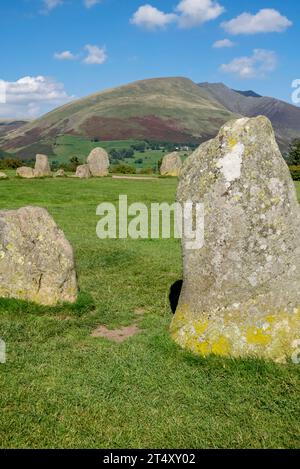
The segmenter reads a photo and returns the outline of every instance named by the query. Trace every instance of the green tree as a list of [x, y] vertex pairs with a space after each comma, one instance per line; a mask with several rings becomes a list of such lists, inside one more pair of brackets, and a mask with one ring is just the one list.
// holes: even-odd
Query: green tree
[[22, 166], [22, 161], [16, 158], [11, 158], [11, 157], [9, 158], [5, 158], [0, 160], [0, 169], [17, 169], [17, 168]]
[[70, 158], [70, 166], [72, 171], [75, 171], [78, 165], [80, 165], [80, 161], [79, 161], [78, 157], [74, 156], [75, 157]]
[[287, 156], [287, 161], [289, 165], [297, 166], [300, 165], [300, 139], [295, 139], [290, 146], [289, 149]]

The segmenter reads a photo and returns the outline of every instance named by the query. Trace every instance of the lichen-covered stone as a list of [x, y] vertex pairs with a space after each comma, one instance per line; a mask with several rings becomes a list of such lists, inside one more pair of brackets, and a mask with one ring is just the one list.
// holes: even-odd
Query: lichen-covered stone
[[173, 176], [175, 177], [180, 175], [181, 170], [182, 166], [182, 162], [180, 156], [177, 152], [174, 152], [164, 156], [160, 169], [160, 174], [163, 176]]
[[85, 165], [81, 165], [77, 167], [75, 177], [77, 177], [83, 179], [91, 178], [91, 175], [89, 167], [86, 163]]
[[23, 299], [45, 305], [54, 305], [61, 302], [75, 302], [77, 298], [77, 284], [72, 247], [47, 211], [42, 208], [28, 206], [15, 211], [0, 211], [0, 297]]
[[172, 337], [182, 346], [200, 355], [214, 354], [228, 356], [254, 356], [284, 362], [290, 359], [300, 338], [300, 208], [291, 176], [277, 146], [270, 121], [263, 116], [252, 119], [245, 118], [230, 122], [223, 126], [216, 138], [201, 145], [184, 164], [178, 190], [178, 201], [204, 202], [205, 216], [204, 248], [196, 250], [187, 250], [187, 240], [183, 238], [184, 283], [178, 306], [171, 328]]
[[0, 172], [0, 179], [7, 179], [8, 177], [4, 172]]
[[64, 169], [59, 169], [54, 173], [54, 177], [58, 178], [63, 177], [61, 178], [67, 177], [66, 173], [65, 173]]
[[48, 158], [46, 155], [38, 154], [37, 153], [34, 171], [34, 176], [37, 177], [49, 177], [52, 175], [50, 166]]
[[108, 153], [102, 148], [99, 147], [92, 150], [87, 159], [87, 163], [92, 176], [97, 177], [103, 177], [108, 175], [110, 162], [109, 161]]
[[35, 176], [33, 168], [29, 167], [18, 167], [16, 171], [16, 175], [21, 178], [29, 179], [33, 179]]

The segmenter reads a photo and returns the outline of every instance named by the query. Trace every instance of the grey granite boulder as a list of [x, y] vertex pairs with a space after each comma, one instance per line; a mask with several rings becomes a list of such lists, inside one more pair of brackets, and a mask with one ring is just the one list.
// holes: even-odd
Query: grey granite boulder
[[65, 173], [64, 169], [58, 169], [54, 174], [53, 176], [57, 178], [62, 178], [67, 177], [66, 173]]
[[85, 165], [81, 165], [77, 167], [75, 177], [81, 178], [82, 179], [89, 178], [91, 177], [91, 173], [88, 165], [86, 163]]
[[37, 177], [49, 177], [52, 175], [50, 166], [48, 158], [46, 155], [38, 154], [36, 156], [36, 161], [34, 171], [34, 176]]
[[18, 167], [16, 171], [16, 175], [21, 178], [29, 179], [33, 179], [35, 177], [34, 170], [30, 167]]
[[77, 284], [73, 252], [72, 247], [62, 232], [57, 226], [53, 219], [46, 210], [42, 208], [29, 206], [13, 211], [0, 211], [0, 297], [22, 299], [45, 305], [53, 305], [63, 302], [75, 302], [77, 298]]
[[87, 159], [87, 163], [91, 172], [92, 176], [96, 177], [100, 177], [107, 176], [109, 171], [109, 164], [110, 166], [109, 160], [108, 153], [103, 149], [99, 147], [92, 150]]
[[177, 152], [174, 152], [164, 156], [161, 166], [160, 170], [160, 174], [163, 176], [173, 176], [175, 177], [180, 175], [181, 170], [182, 166], [182, 162], [180, 156]]
[[190, 201], [204, 203], [205, 222], [204, 247], [190, 251], [187, 239], [183, 238], [184, 281], [181, 295], [171, 328], [172, 336], [181, 346], [201, 355], [215, 354], [229, 356], [252, 356], [284, 362], [294, 356], [300, 337], [300, 210], [293, 182], [286, 164], [280, 153], [270, 121], [265, 116], [251, 119], [245, 118], [230, 122], [223, 126], [216, 138], [201, 145], [184, 164], [177, 195], [179, 202]]

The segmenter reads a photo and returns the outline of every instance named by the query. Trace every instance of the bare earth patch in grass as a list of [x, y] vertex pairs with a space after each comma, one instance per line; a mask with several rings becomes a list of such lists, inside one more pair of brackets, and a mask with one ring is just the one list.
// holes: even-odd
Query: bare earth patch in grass
[[92, 337], [99, 338], [99, 337], [108, 339], [108, 340], [120, 343], [140, 332], [140, 330], [136, 325], [132, 325], [127, 327], [123, 327], [119, 329], [109, 329], [105, 326], [102, 325], [96, 329], [91, 333]]

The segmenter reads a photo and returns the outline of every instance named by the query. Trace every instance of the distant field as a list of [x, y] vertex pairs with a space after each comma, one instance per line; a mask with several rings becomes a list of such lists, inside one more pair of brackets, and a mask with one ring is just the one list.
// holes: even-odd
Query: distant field
[[[46, 207], [74, 246], [81, 294], [79, 303], [74, 307], [44, 308], [16, 301], [0, 300], [0, 336], [7, 343], [7, 364], [0, 364], [1, 399], [0, 420], [0, 448], [295, 448], [299, 447], [299, 418], [300, 366], [278, 365], [258, 360], [237, 360], [214, 357], [198, 358], [179, 348], [170, 339], [169, 330], [172, 314], [168, 298], [171, 285], [182, 277], [181, 243], [177, 240], [98, 240], [95, 231], [97, 222], [96, 207], [101, 202], [117, 202], [119, 194], [128, 194], [129, 202], [174, 202], [177, 179], [161, 179], [145, 181], [117, 180], [110, 178], [85, 180], [69, 179], [19, 180], [12, 177], [0, 183], [0, 209], [11, 209], [30, 204]], [[102, 338], [91, 337], [91, 332], [101, 325], [113, 329], [136, 324], [141, 332], [122, 343], [114, 343]], [[300, 199], [300, 183], [296, 183], [298, 194]]]
[[138, 141], [134, 140], [128, 140], [92, 142], [91, 140], [80, 137], [73, 136], [69, 135], [64, 135], [57, 138], [54, 146], [53, 144], [54, 156], [51, 156], [51, 160], [60, 158], [59, 159], [60, 162], [68, 162], [70, 158], [76, 156], [83, 162], [87, 157], [91, 151], [95, 148], [100, 146], [109, 151], [114, 148], [116, 149], [125, 148], [130, 148], [131, 145], [139, 143]]
[[[85, 162], [87, 157], [92, 150], [97, 147], [103, 147], [108, 152], [114, 149], [118, 150], [123, 149], [129, 149], [132, 145], [140, 143], [140, 141], [130, 139], [128, 140], [105, 141], [93, 142], [91, 140], [79, 137], [68, 135], [64, 135], [57, 138], [53, 149], [54, 155], [49, 156], [50, 161], [57, 161], [60, 163], [67, 163], [72, 157], [76, 156], [83, 163]], [[156, 167], [158, 162], [167, 152], [159, 150], [147, 150], [143, 152], [136, 151], [133, 158], [124, 159], [121, 163], [133, 166], [137, 169], [144, 169]], [[181, 152], [182, 156], [187, 152]], [[143, 162], [138, 161], [143, 158]]]

